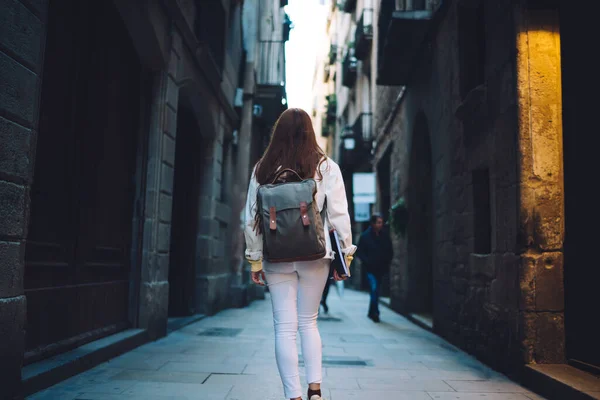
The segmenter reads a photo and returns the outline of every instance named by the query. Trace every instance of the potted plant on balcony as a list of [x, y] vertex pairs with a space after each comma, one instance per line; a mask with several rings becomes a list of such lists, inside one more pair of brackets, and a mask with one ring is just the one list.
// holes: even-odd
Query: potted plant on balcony
[[395, 234], [403, 236], [405, 235], [408, 223], [408, 215], [409, 217], [407, 206], [404, 197], [400, 197], [397, 202], [393, 205], [390, 210], [390, 214], [389, 223], [392, 230]]

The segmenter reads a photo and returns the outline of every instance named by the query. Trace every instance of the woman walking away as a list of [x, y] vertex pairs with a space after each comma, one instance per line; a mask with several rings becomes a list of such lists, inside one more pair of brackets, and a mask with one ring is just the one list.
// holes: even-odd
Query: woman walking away
[[[275, 335], [275, 349], [276, 359], [286, 398], [294, 400], [303, 400], [299, 373], [296, 335], [299, 330], [308, 386], [308, 400], [321, 400], [322, 364], [322, 344], [317, 325], [317, 318], [322, 294], [329, 275], [331, 260], [334, 256], [329, 237], [329, 229], [335, 229], [340, 237], [347, 264], [351, 263], [356, 247], [352, 243], [351, 227], [343, 179], [339, 166], [327, 157], [318, 145], [310, 117], [304, 110], [293, 108], [283, 112], [275, 124], [269, 146], [255, 167], [249, 185], [245, 218], [246, 258], [252, 266], [252, 281], [259, 285], [268, 285], [272, 304]], [[260, 196], [273, 187], [271, 183], [279, 183], [278, 177], [290, 169], [291, 174], [303, 183], [315, 185], [316, 192], [311, 192], [312, 199], [301, 201], [297, 209], [298, 217], [290, 219], [288, 213], [297, 211], [287, 206], [268, 206], [262, 202], [269, 200], [277, 204], [298, 204], [283, 198]], [[273, 238], [298, 228], [301, 234], [312, 229], [322, 242], [322, 253], [307, 261], [288, 261], [295, 258], [291, 253], [297, 250], [288, 241], [270, 242]], [[289, 249], [290, 257], [280, 254], [277, 260], [272, 259], [274, 252], [272, 242]], [[334, 279], [338, 281], [343, 279], [334, 271]], [[307, 203], [311, 203], [309, 212], [315, 211], [307, 215]], [[288, 183], [274, 186], [280, 189]], [[257, 193], [260, 201], [257, 208]]]

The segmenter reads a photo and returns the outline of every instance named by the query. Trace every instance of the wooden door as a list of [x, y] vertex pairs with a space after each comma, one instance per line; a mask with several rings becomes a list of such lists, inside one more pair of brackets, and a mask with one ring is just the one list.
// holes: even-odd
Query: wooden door
[[36, 163], [31, 198], [31, 218], [25, 258], [25, 284], [27, 299], [27, 348], [31, 350], [80, 336], [92, 338], [124, 328], [128, 325], [128, 299], [136, 150], [136, 140], [138, 133], [141, 66], [125, 28], [111, 2], [80, 2], [72, 0], [50, 2]]

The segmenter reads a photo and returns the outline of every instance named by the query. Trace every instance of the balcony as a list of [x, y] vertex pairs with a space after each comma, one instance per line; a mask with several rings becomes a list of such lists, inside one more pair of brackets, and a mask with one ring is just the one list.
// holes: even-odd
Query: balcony
[[347, 50], [344, 58], [342, 62], [342, 85], [346, 87], [351, 88], [355, 85], [357, 77], [357, 59], [354, 55], [354, 50], [353, 46], [349, 46]]
[[286, 80], [285, 69], [285, 42], [281, 41], [259, 41], [258, 46], [257, 71], [256, 82], [257, 86], [255, 106], [258, 106], [255, 114], [260, 121], [269, 126], [273, 124], [282, 112], [287, 108], [285, 84]]
[[358, 167], [364, 167], [365, 163], [369, 163], [372, 158], [372, 146], [373, 140], [372, 113], [368, 112], [363, 112], [357, 117], [353, 125], [345, 127], [341, 136], [340, 163], [343, 168], [347, 168], [354, 169]]
[[370, 47], [372, 42], [373, 34], [373, 10], [369, 8], [363, 10], [361, 17], [357, 25], [355, 36], [355, 55], [359, 60], [363, 60], [367, 58]]
[[327, 124], [331, 125], [335, 125], [335, 124], [337, 117], [337, 101], [336, 96], [335, 94], [331, 94], [326, 96], [327, 105], [326, 108], [326, 116]]
[[434, 10], [395, 10], [395, 0], [382, 0], [378, 24], [380, 35], [378, 51], [377, 85], [405, 85], [409, 82], [415, 63], [416, 59], [428, 32], [434, 15]]
[[348, 13], [352, 13], [356, 9], [357, 1], [358, 0], [342, 0], [337, 2], [341, 11]]
[[329, 58], [329, 64], [331, 65], [335, 64], [335, 63], [337, 59], [337, 55], [338, 49], [336, 44], [332, 44], [330, 45]]
[[331, 68], [330, 65], [326, 64], [325, 66], [324, 64], [324, 70], [323, 81], [324, 83], [328, 82], [330, 76], [330, 72]]

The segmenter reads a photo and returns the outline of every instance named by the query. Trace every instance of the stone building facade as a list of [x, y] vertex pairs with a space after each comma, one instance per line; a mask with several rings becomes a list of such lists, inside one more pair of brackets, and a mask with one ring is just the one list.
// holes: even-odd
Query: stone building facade
[[[401, 200], [407, 205], [408, 220], [394, 236], [395, 257], [390, 272], [391, 307], [456, 344], [493, 367], [535, 386], [535, 377], [559, 370], [576, 375], [583, 371], [599, 374], [600, 348], [594, 339], [600, 336], [597, 329], [586, 325], [586, 307], [598, 277], [597, 268], [588, 268], [585, 254], [593, 245], [593, 238], [584, 232], [584, 225], [596, 226], [590, 197], [584, 195], [585, 165], [591, 165], [593, 146], [585, 146], [583, 131], [593, 126], [593, 111], [581, 88], [589, 87], [592, 94], [597, 86], [594, 62], [586, 61], [585, 49], [577, 45], [592, 24], [590, 15], [582, 15], [565, 1], [524, 0], [514, 1], [458, 0], [377, 0], [369, 4], [365, 1], [337, 1], [336, 10], [348, 13], [341, 31], [357, 31], [364, 6], [373, 7], [373, 31], [370, 52], [358, 59], [358, 71], [369, 78], [374, 131], [372, 169], [378, 176], [377, 210], [389, 210]], [[338, 126], [330, 143], [340, 144], [345, 131]], [[336, 122], [345, 118], [337, 98]], [[564, 397], [564, 393], [549, 391], [548, 398]]]
[[[254, 113], [263, 70], [284, 69], [285, 58], [278, 57], [275, 65], [257, 56], [261, 20], [283, 21], [281, 2], [276, 0], [235, 0], [122, 2], [106, 0], [94, 2], [9, 0], [0, 3], [0, 360], [1, 398], [20, 398], [144, 342], [166, 335], [169, 321], [201, 315], [209, 315], [229, 306], [243, 306], [261, 293], [248, 290], [248, 273], [235, 251], [241, 227], [236, 199], [239, 189], [247, 187], [250, 166], [264, 142], [265, 129], [282, 110], [285, 94], [280, 82], [276, 109], [264, 103], [262, 119]], [[111, 345], [82, 346], [102, 338]], [[278, 40], [282, 48], [284, 39], [281, 26]], [[57, 355], [62, 362], [45, 362]]]
[[[599, 373], [598, 330], [585, 327], [584, 297], [594, 289], [587, 279], [598, 278], [598, 272], [587, 269], [582, 253], [591, 240], [583, 231], [585, 203], [576, 177], [592, 153], [581, 146], [580, 128], [592, 122], [577, 88], [586, 73], [576, 73], [578, 67], [591, 72], [576, 41], [583, 39], [585, 26], [591, 26], [591, 19], [584, 17], [578, 21], [577, 12], [564, 1], [392, 1], [378, 1], [377, 56], [371, 60], [377, 73], [375, 171], [389, 170], [389, 193], [380, 193], [379, 202], [393, 204], [402, 197], [406, 200], [409, 218], [405, 234], [395, 235], [396, 256], [392, 268], [391, 307], [408, 316], [425, 316], [434, 331], [496, 368], [533, 384], [532, 376], [545, 373], [543, 365], [557, 365]], [[544, 394], [556, 399], [556, 392]]]

